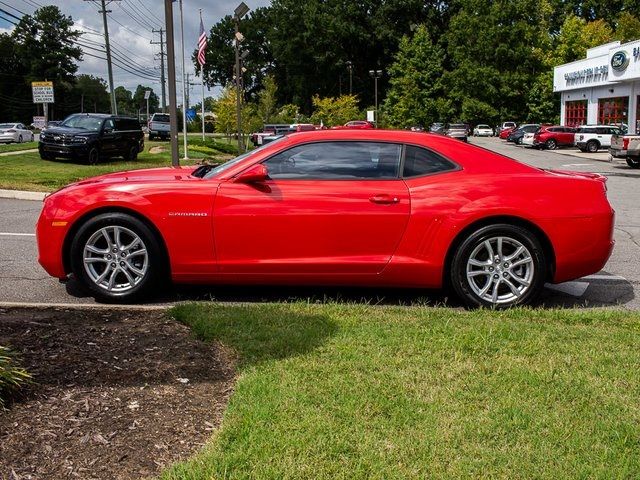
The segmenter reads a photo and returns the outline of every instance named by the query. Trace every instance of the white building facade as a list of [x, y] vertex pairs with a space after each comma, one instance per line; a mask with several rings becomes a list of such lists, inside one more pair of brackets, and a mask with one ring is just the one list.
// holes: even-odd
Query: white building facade
[[585, 59], [554, 67], [553, 90], [561, 95], [561, 125], [572, 126], [591, 124], [625, 124], [629, 126], [629, 131], [640, 133], [640, 39], [624, 44], [613, 42], [589, 49]]

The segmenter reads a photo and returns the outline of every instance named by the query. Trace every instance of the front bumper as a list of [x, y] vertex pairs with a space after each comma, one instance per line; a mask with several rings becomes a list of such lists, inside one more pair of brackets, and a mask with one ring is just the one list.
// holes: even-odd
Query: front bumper
[[52, 276], [64, 280], [67, 276], [63, 262], [63, 247], [65, 236], [68, 230], [68, 224], [65, 222], [56, 222], [56, 214], [59, 208], [49, 199], [45, 199], [44, 205], [36, 226], [36, 237], [38, 249], [38, 261], [47, 273]]
[[46, 143], [40, 142], [38, 147], [40, 155], [54, 155], [58, 157], [73, 159], [87, 157], [89, 152], [90, 146], [87, 144], [67, 145], [63, 144]]

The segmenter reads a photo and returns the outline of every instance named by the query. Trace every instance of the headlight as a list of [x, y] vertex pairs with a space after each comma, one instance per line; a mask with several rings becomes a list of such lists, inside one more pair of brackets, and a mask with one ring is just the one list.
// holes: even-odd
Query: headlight
[[74, 137], [71, 139], [71, 143], [79, 144], [83, 144], [87, 143], [88, 139], [87, 137]]

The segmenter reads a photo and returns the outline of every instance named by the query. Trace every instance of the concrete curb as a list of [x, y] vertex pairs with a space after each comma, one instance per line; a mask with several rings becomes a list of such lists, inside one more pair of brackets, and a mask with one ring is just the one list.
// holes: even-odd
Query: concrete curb
[[175, 305], [149, 305], [99, 304], [83, 304], [61, 303], [47, 303], [25, 302], [0, 302], [0, 309], [18, 308], [29, 309], [57, 309], [80, 310], [111, 310], [140, 311], [165, 311]]
[[20, 150], [5, 152], [0, 153], [0, 157], [10, 156], [23, 154], [28, 153], [37, 153], [39, 149], [28, 149], [24, 150]]
[[38, 192], [24, 191], [14, 190], [0, 189], [0, 198], [21, 200], [42, 201], [48, 193], [42, 192]]

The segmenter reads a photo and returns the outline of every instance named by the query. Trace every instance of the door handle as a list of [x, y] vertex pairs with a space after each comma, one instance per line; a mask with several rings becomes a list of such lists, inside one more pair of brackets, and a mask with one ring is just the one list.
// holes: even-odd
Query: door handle
[[400, 199], [397, 197], [386, 194], [378, 194], [380, 195], [375, 195], [369, 198], [369, 199], [372, 203], [381, 204], [390, 204], [399, 203]]

